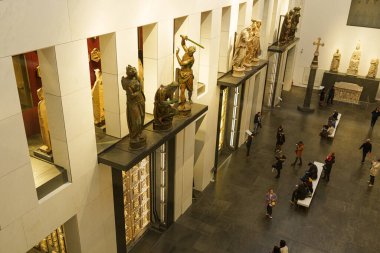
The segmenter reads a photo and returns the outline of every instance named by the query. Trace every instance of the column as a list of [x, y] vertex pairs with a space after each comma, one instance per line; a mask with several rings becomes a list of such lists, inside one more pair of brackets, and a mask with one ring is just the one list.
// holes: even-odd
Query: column
[[161, 84], [167, 85], [173, 81], [173, 29], [174, 23], [173, 18], [169, 20], [163, 20], [153, 24], [147, 25], [143, 27], [143, 45], [144, 81], [145, 85], [144, 89], [146, 100], [146, 112], [152, 114], [153, 114], [154, 102], [154, 96], [157, 89]]
[[43, 87], [45, 92], [50, 133], [54, 157], [54, 162], [67, 170], [73, 181], [77, 179], [96, 166], [97, 162], [97, 155], [94, 126], [93, 123], [93, 115], [90, 79], [88, 72], [88, 65], [87, 44], [85, 39], [73, 42], [59, 45], [44, 49], [38, 51]]
[[106, 131], [109, 135], [120, 138], [124, 137], [129, 133], [126, 115], [126, 94], [121, 85], [121, 80], [122, 76], [126, 76], [126, 67], [130, 65], [138, 68], [138, 49], [137, 28], [131, 28], [126, 30], [120, 31], [106, 35], [100, 36], [100, 48], [102, 56], [103, 83], [104, 89], [104, 98], [105, 114], [107, 125]]

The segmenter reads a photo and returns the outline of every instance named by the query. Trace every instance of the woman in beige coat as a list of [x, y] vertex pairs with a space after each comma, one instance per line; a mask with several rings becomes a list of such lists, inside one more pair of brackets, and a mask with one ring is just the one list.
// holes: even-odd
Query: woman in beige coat
[[376, 176], [380, 167], [380, 159], [376, 160], [378, 161], [372, 161], [372, 166], [370, 170], [370, 180], [368, 181], [369, 185], [367, 186], [371, 187], [373, 186], [375, 179]]

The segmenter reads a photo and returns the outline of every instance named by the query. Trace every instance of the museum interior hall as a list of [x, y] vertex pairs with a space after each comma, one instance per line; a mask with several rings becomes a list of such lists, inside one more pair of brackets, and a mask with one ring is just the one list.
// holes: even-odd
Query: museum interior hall
[[196, 1], [172, 0], [110, 0], [106, 1], [66, 0], [54, 1], [0, 0], [0, 88], [0, 253], [320, 253], [378, 253], [380, 249], [378, 234], [380, 222], [380, 126], [377, 120], [380, 115], [380, 76], [378, 72], [380, 53], [380, 0], [218, 0]]

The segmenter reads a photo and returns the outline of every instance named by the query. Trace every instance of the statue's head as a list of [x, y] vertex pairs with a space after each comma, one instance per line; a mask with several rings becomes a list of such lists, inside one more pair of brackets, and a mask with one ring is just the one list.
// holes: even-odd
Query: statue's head
[[194, 46], [190, 46], [188, 49], [188, 53], [191, 57], [194, 53], [195, 51], [196, 53], [196, 48]]
[[137, 71], [135, 67], [133, 67], [130, 65], [128, 65], [126, 69], [126, 72], [127, 76], [132, 77], [137, 75]]
[[360, 44], [359, 42], [356, 46], [356, 50], [359, 50], [360, 48]]
[[39, 100], [43, 100], [44, 98], [44, 93], [42, 88], [39, 88], [37, 91], [37, 95], [39, 99]]

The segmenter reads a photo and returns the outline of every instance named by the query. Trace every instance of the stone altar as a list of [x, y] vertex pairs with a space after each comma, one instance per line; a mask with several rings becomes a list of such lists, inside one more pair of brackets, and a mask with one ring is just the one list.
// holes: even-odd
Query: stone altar
[[342, 82], [338, 82], [334, 84], [335, 88], [335, 93], [334, 100], [348, 103], [359, 104], [361, 94], [364, 88], [354, 83]]
[[363, 76], [353, 76], [347, 75], [344, 73], [336, 73], [328, 71], [325, 71], [323, 75], [322, 82], [322, 84], [327, 90], [331, 88], [331, 86], [337, 82], [343, 82], [354, 83], [364, 88], [363, 89], [363, 90], [360, 97], [360, 101], [373, 103], [376, 102], [376, 96], [378, 91], [380, 80], [380, 79], [376, 78], [367, 78]]

